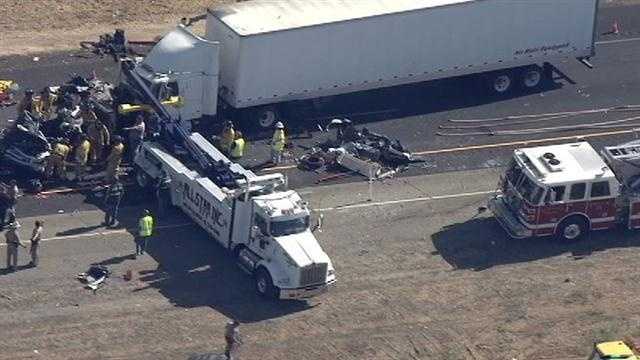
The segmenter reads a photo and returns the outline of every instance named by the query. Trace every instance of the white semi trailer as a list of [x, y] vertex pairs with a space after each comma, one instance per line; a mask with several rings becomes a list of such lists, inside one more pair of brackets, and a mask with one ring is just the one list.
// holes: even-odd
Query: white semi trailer
[[180, 111], [184, 120], [216, 115], [221, 106], [264, 127], [272, 127], [285, 105], [293, 101], [312, 99], [398, 85], [472, 74], [481, 74], [493, 91], [504, 94], [517, 86], [537, 88], [547, 75], [550, 62], [567, 58], [576, 58], [585, 62], [595, 53], [594, 40], [598, 0], [565, 0], [559, 1], [507, 0], [251, 0], [208, 10], [205, 38], [197, 37], [182, 26], [163, 38], [145, 59], [145, 77], [168, 75], [186, 104]]

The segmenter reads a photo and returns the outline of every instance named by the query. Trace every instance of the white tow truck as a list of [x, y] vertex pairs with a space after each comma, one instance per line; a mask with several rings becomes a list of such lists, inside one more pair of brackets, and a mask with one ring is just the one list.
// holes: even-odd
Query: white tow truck
[[605, 147], [600, 154], [587, 142], [575, 143], [516, 149], [510, 164], [500, 180], [500, 192], [489, 200], [488, 206], [504, 229], [514, 238], [522, 238], [554, 235], [565, 240], [579, 240], [592, 230], [601, 230], [613, 228], [621, 225], [630, 229], [640, 228], [640, 142], [633, 142], [616, 146]]
[[236, 258], [241, 268], [255, 278], [256, 290], [260, 295], [284, 299], [305, 299], [325, 292], [336, 280], [335, 270], [329, 257], [322, 249], [310, 228], [310, 211], [307, 205], [295, 191], [287, 189], [287, 180], [282, 174], [258, 175], [229, 160], [199, 133], [188, 133], [157, 99], [152, 90], [134, 70], [130, 63], [123, 62], [122, 71], [130, 86], [136, 88], [160, 118], [163, 129], [158, 141], [145, 141], [134, 161], [137, 170], [136, 179], [139, 185], [148, 186], [161, 176], [169, 175], [171, 203], [181, 209]]

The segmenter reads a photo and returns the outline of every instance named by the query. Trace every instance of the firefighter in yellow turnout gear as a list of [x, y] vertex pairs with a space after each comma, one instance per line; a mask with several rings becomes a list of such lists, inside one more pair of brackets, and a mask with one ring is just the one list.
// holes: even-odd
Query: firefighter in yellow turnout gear
[[235, 139], [235, 131], [233, 123], [230, 121], [228, 121], [220, 134], [219, 145], [222, 152], [226, 154], [230, 154], [231, 147]]
[[117, 172], [123, 156], [124, 150], [123, 139], [119, 136], [114, 136], [112, 147], [110, 152], [107, 158], [107, 164], [106, 168], [105, 181], [108, 185], [115, 181]]
[[50, 178], [54, 176], [62, 180], [66, 179], [66, 161], [71, 149], [64, 141], [60, 140], [54, 144], [51, 154], [48, 159], [45, 172], [47, 178]]
[[89, 154], [91, 148], [91, 144], [87, 138], [87, 136], [83, 134], [80, 134], [75, 148], [75, 159], [76, 181], [81, 181], [84, 176], [86, 172], [87, 165]]
[[135, 238], [136, 252], [134, 256], [135, 258], [138, 255], [143, 255], [146, 249], [147, 241], [153, 234], [154, 220], [149, 211], [145, 209], [143, 212], [141, 217], [138, 222], [138, 232]]

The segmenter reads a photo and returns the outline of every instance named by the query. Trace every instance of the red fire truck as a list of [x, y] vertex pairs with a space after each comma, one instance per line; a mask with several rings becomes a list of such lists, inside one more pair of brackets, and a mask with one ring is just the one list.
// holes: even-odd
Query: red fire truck
[[621, 225], [631, 229], [640, 228], [640, 142], [633, 142], [617, 146], [604, 147], [601, 155], [587, 142], [575, 143], [516, 149], [505, 173], [501, 176], [500, 185], [501, 192], [489, 200], [489, 208], [509, 235], [514, 238], [522, 238], [554, 235], [563, 240], [577, 240], [583, 238], [589, 231], [609, 229]]

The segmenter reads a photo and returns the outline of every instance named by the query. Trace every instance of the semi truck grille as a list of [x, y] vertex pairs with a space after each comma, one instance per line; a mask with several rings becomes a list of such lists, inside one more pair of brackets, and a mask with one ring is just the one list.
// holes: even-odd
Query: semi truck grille
[[312, 285], [321, 283], [325, 283], [327, 271], [328, 266], [327, 263], [322, 263], [318, 264], [313, 264], [306, 266], [301, 269], [301, 273], [300, 284], [302, 286]]

